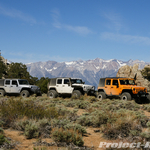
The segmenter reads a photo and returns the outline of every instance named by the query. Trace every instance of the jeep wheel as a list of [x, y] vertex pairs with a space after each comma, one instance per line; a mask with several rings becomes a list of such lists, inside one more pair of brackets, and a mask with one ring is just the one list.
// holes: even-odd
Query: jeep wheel
[[82, 93], [78, 90], [74, 90], [72, 94], [72, 98], [78, 98], [76, 99], [80, 98], [81, 94]]
[[25, 98], [30, 96], [30, 94], [28, 90], [23, 90], [20, 95], [22, 95], [20, 96]]
[[121, 99], [122, 100], [127, 100], [125, 101], [130, 100], [131, 100], [131, 96], [130, 93], [124, 92], [123, 94], [122, 92]]
[[101, 100], [106, 99], [106, 96], [104, 92], [98, 92], [97, 99], [101, 101]]
[[0, 96], [5, 96], [5, 91], [4, 90], [0, 90]]
[[55, 90], [50, 90], [47, 94], [48, 97], [51, 98], [55, 98], [59, 95], [58, 94]]

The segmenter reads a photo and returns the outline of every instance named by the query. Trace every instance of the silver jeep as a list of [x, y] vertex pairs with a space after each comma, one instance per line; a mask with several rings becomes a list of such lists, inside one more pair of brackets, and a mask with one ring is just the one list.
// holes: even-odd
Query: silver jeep
[[[55, 98], [59, 96], [62, 96], [69, 95], [73, 97], [79, 98], [80, 96], [86, 94], [84, 93], [89, 93], [90, 90], [91, 92], [91, 86], [84, 85], [84, 84], [81, 79], [79, 80], [83, 83], [74, 83], [75, 79], [74, 79], [67, 77], [60, 77], [58, 78], [51, 78], [50, 81], [47, 86], [48, 90], [47, 96], [51, 98]], [[93, 93], [95, 92], [95, 88], [93, 85], [92, 88]]]
[[42, 95], [41, 94], [40, 88], [39, 87], [34, 85], [30, 85], [28, 81], [24, 79], [0, 79], [0, 96], [11, 95], [21, 95], [23, 97], [28, 97], [33, 94], [36, 94], [38, 96]]

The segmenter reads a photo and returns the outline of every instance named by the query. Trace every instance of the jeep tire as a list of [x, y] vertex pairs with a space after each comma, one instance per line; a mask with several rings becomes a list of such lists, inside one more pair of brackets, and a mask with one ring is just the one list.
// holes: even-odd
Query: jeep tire
[[4, 90], [0, 90], [0, 96], [5, 96], [5, 91]]
[[23, 90], [20, 95], [22, 95], [20, 96], [25, 98], [30, 96], [30, 94], [28, 90]]
[[49, 92], [48, 90], [47, 96], [50, 98], [55, 98], [59, 95], [58, 94], [55, 90], [50, 90]]
[[149, 93], [146, 97], [148, 102], [149, 104], [150, 102], [150, 95]]
[[131, 96], [130, 93], [126, 92], [122, 93], [122, 94], [120, 98], [122, 100], [127, 100], [125, 101], [130, 100], [131, 100]]
[[80, 98], [81, 94], [82, 93], [78, 90], [74, 90], [72, 94], [72, 98], [78, 98], [76, 99]]
[[106, 94], [103, 92], [98, 92], [97, 99], [101, 101], [102, 100], [106, 99]]

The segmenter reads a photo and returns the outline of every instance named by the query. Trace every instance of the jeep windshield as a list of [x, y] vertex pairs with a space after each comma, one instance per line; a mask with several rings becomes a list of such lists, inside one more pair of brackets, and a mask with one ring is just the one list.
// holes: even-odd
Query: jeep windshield
[[29, 82], [26, 80], [18, 80], [20, 85], [29, 85]]
[[71, 79], [71, 83], [73, 84], [77, 83], [75, 84], [83, 84], [82, 80], [80, 79]]
[[135, 85], [135, 84], [134, 80], [122, 79], [124, 80], [120, 80], [120, 84], [123, 85]]

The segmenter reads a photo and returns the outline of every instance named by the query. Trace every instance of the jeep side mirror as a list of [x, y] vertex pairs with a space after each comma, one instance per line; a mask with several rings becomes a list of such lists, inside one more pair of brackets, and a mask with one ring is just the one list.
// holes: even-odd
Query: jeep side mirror
[[70, 82], [67, 82], [68, 86], [70, 86]]

